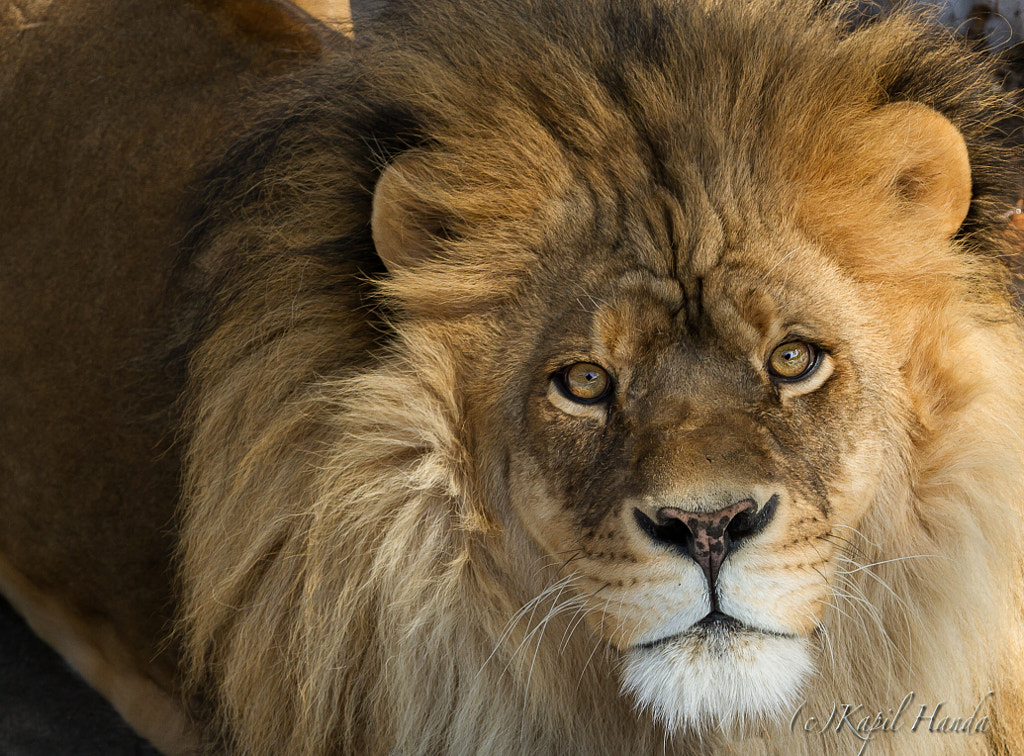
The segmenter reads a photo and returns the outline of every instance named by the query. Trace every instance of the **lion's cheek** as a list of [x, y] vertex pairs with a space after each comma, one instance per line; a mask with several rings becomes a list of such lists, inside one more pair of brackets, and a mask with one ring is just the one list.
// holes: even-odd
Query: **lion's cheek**
[[[905, 441], [910, 432], [898, 411], [891, 409], [885, 413], [860, 419], [860, 426], [853, 418], [847, 423], [857, 440], [849, 439], [841, 457], [841, 463], [834, 476], [828, 483], [829, 525], [832, 529], [856, 528], [882, 492], [895, 488], [900, 489], [905, 485], [903, 477], [907, 468]], [[891, 389], [891, 396], [873, 398], [873, 404], [906, 407], [911, 403], [897, 389]]]
[[558, 498], [552, 492], [541, 469], [527, 455], [512, 453], [510, 460], [509, 477], [511, 506], [517, 521], [537, 545], [548, 554], [569, 556], [569, 552], [575, 548], [574, 527], [569, 513]]

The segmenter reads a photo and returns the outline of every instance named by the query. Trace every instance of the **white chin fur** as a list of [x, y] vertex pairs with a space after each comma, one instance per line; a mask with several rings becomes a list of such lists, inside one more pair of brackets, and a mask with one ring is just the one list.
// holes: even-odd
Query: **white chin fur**
[[639, 707], [651, 710], [670, 732], [680, 729], [715, 729], [730, 730], [756, 721], [784, 719], [790, 715], [807, 680], [815, 669], [807, 640], [743, 631], [728, 633], [698, 630], [650, 648], [637, 648], [627, 653], [622, 676], [622, 690], [633, 696]]

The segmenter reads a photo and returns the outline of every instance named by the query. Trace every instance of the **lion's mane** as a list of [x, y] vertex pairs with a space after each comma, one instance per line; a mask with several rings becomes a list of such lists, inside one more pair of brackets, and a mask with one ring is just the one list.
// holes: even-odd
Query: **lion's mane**
[[[896, 703], [912, 689], [921, 702], [937, 691], [963, 690], [965, 703], [992, 688], [989, 735], [944, 741], [944, 747], [1024, 753], [1020, 511], [1024, 497], [1024, 356], [1001, 257], [1008, 252], [1001, 212], [1011, 186], [997, 122], [1009, 112], [979, 60], [924, 22], [903, 14], [857, 25], [848, 6], [823, 12], [810, 2], [453, 2], [387, 11], [350, 49], [280, 87], [271, 106], [210, 177], [188, 243], [190, 287], [186, 483], [180, 564], [187, 671], [213, 739], [241, 754], [638, 753], [710, 749], [727, 735], [671, 733], [618, 692], [615, 654], [598, 643], [572, 612], [553, 609], [570, 596], [545, 582], [545, 561], [515, 522], [503, 496], [503, 460], [489, 456], [485, 435], [503, 432], [462, 390], [464, 373], [506, 309], [544, 308], [520, 290], [524, 274], [555, 263], [513, 252], [553, 232], [545, 199], [561, 185], [565, 153], [599, 194], [603, 172], [615, 173], [621, 134], [641, 133], [655, 171], [661, 150], [682, 145], [705, 174], [745, 198], [788, 212], [801, 178], [815, 173], [822, 237], [838, 238], [884, 220], [885, 208], [846, 203], [819, 173], [836, 135], [870, 109], [898, 99], [923, 102], [958, 126], [970, 150], [974, 190], [970, 213], [946, 258], [925, 266], [909, 247], [850, 262], [861, 279], [892, 288], [892, 321], [912, 324], [905, 377], [915, 394], [913, 433], [888, 455], [899, 462], [850, 542], [872, 567], [848, 571], [836, 591], [858, 600], [836, 603], [821, 632], [823, 662], [806, 700], [826, 713], [832, 701]], [[433, 155], [439, 170], [421, 201], [444, 212], [443, 234], [454, 248], [478, 226], [489, 230], [457, 263], [441, 260], [389, 275], [375, 253], [370, 227], [372, 190], [384, 164], [407, 152]], [[789, 719], [731, 745], [730, 753], [842, 753], [850, 743], [790, 732]]]

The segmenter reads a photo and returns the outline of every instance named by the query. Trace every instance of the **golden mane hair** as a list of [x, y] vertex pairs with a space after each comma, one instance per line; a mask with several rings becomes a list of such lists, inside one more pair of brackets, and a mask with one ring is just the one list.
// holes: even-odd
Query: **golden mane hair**
[[[1008, 286], [1004, 209], [1013, 179], [1000, 121], [1012, 112], [981, 60], [931, 25], [903, 11], [858, 23], [853, 5], [771, 1], [690, 3], [649, 0], [400, 3], [359, 33], [357, 44], [278, 86], [260, 120], [208, 178], [186, 248], [192, 307], [187, 311], [186, 478], [179, 557], [186, 674], [213, 742], [240, 754], [633, 753], [837, 754], [849, 752], [850, 741], [793, 731], [789, 716], [743, 737], [713, 730], [673, 732], [619, 691], [618, 657], [581, 624], [573, 587], [528, 536], [509, 504], [502, 440], [521, 418], [498, 397], [519, 379], [505, 374], [485, 392], [479, 377], [496, 349], [527, 350], [516, 334], [547, 306], [535, 282], [557, 279], [563, 261], [547, 249], [583, 257], [592, 238], [605, 243], [631, 183], [646, 181], [670, 161], [688, 166], [681, 178], [695, 242], [711, 209], [728, 219], [724, 233], [797, 222], [871, 295], [883, 319], [862, 327], [891, 330], [893, 351], [906, 355], [898, 390], [879, 393], [902, 424], [897, 445], [878, 451], [884, 471], [870, 509], [848, 541], [859, 561], [841, 575], [820, 633], [821, 665], [805, 694], [808, 711], [842, 701], [885, 710], [912, 690], [921, 703], [943, 694], [959, 712], [993, 689], [987, 734], [942, 740], [943, 753], [1024, 753], [1021, 534], [1024, 470], [1024, 349]], [[942, 247], [929, 240], [930, 216], [907, 221], [897, 242], [881, 230], [910, 205], [878, 190], [905, 178], [896, 158], [905, 147], [864, 126], [877, 109], [895, 102], [920, 103], [954, 123], [968, 147], [973, 188], [969, 212], [954, 240]], [[425, 260], [386, 272], [370, 234], [375, 187], [385, 167], [401, 162], [408, 178], [409, 238], [428, 240]], [[923, 734], [877, 734], [870, 748], [879, 754], [940, 747]]]

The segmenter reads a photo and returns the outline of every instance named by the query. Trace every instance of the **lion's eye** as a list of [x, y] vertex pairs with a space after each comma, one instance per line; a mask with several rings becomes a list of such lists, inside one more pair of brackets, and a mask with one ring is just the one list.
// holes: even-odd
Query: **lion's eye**
[[785, 381], [795, 381], [805, 379], [814, 372], [820, 362], [820, 350], [813, 345], [802, 341], [793, 340], [785, 342], [774, 349], [769, 358], [767, 367], [770, 374], [776, 378]]
[[612, 382], [608, 373], [601, 367], [592, 363], [581, 362], [569, 366], [563, 369], [560, 374], [561, 383], [567, 396], [572, 400], [582, 403], [595, 403], [607, 397], [612, 387]]

